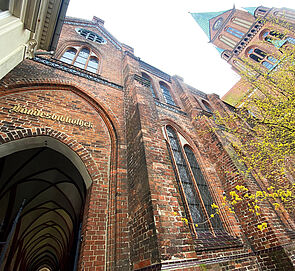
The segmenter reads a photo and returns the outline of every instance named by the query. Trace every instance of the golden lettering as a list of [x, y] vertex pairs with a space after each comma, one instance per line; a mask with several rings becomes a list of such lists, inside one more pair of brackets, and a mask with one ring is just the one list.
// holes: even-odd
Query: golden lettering
[[19, 112], [25, 114], [27, 114], [27, 109], [25, 108], [20, 108]]
[[84, 122], [84, 121], [79, 119], [78, 121], [78, 125], [81, 126], [83, 126]]
[[92, 128], [93, 126], [94, 125], [90, 122], [81, 120], [82, 119], [73, 119], [67, 116], [61, 115], [60, 115], [53, 113], [43, 112], [42, 110], [38, 109], [28, 109], [19, 105], [16, 105], [9, 109], [9, 112], [14, 112], [29, 115], [47, 119], [50, 119], [54, 121], [64, 122], [69, 124], [76, 125], [82, 127], [87, 127]]
[[57, 118], [58, 117], [54, 114], [52, 114], [51, 118], [52, 120], [56, 120]]
[[65, 122], [70, 123], [71, 123], [71, 118], [67, 117], [66, 118]]
[[36, 109], [33, 113], [34, 116], [41, 116], [39, 115], [43, 112], [40, 110]]
[[20, 108], [20, 106], [18, 105], [16, 106], [15, 106], [8, 111], [10, 112], [19, 112]]
[[51, 118], [51, 114], [50, 113], [46, 113], [45, 116], [45, 118]]
[[29, 109], [27, 112], [28, 115], [33, 115], [34, 112], [36, 112], [32, 109]]

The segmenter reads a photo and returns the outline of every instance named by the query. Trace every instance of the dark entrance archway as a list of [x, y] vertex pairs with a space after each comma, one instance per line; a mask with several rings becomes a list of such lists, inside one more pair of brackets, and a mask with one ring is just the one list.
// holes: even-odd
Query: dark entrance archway
[[1, 271], [16, 270], [37, 271], [43, 268], [53, 271], [58, 270], [73, 270], [79, 241], [79, 232], [87, 190], [84, 180], [73, 161], [61, 152], [47, 146], [39, 146], [12, 152], [0, 158], [0, 217]]

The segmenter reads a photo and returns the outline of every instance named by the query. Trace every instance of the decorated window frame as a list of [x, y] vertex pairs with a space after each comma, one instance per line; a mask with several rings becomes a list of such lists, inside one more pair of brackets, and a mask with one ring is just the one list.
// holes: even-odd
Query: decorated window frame
[[81, 36], [90, 41], [95, 42], [99, 44], [105, 44], [107, 42], [103, 37], [92, 31], [82, 28], [76, 28], [75, 31]]
[[164, 97], [166, 103], [173, 106], [177, 106], [173, 97], [172, 96], [170, 87], [165, 83], [162, 81], [160, 81], [159, 84], [161, 90]]
[[154, 84], [152, 79], [149, 75], [144, 72], [141, 72], [142, 77], [150, 82], [150, 84], [149, 88], [152, 94], [153, 98], [157, 98], [156, 92], [155, 91]]
[[263, 50], [257, 47], [251, 47], [246, 51], [247, 57], [248, 57], [253, 60], [253, 61], [258, 63], [265, 67], [266, 69], [270, 71], [274, 69], [277, 65], [279, 62], [279, 60], [275, 57], [273, 55], [269, 54]]
[[192, 147], [170, 124], [165, 127], [165, 132], [170, 159], [174, 170], [175, 176], [186, 213], [188, 222], [190, 223], [196, 236], [205, 232], [208, 234], [214, 235], [218, 232], [225, 232], [224, 227], [219, 214], [216, 214], [212, 206], [214, 204], [213, 195], [210, 189], [207, 181], [198, 162], [194, 151]]
[[88, 71], [93, 73], [97, 73], [99, 68], [99, 59], [96, 53], [94, 53], [92, 49], [90, 47], [86, 46], [68, 46], [64, 51], [60, 58], [61, 61], [74, 66]]

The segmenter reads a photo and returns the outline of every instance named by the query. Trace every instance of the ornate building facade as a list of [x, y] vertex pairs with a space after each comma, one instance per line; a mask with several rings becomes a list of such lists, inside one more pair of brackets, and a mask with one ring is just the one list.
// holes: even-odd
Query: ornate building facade
[[[238, 73], [244, 73], [251, 64], [254, 66], [260, 66], [261, 70], [265, 72], [270, 72], [276, 68], [279, 63], [280, 53], [280, 49], [295, 45], [295, 11], [287, 8], [270, 8], [261, 6], [257, 8], [244, 8], [244, 10], [233, 9], [226, 11], [211, 13], [194, 13], [192, 15], [208, 36], [210, 41], [217, 49], [220, 53], [222, 58], [229, 63], [234, 71]], [[249, 95], [253, 95], [251, 87], [242, 79], [227, 92], [222, 99], [234, 106], [239, 107]]]
[[136, 270], [293, 270], [295, 265], [293, 240], [295, 227], [293, 219], [277, 213], [270, 205], [260, 216], [271, 225], [264, 231], [257, 229], [257, 218], [240, 202], [235, 215], [225, 208], [212, 217], [212, 203], [222, 205], [224, 193], [232, 190], [237, 184], [242, 184], [253, 190], [262, 185], [258, 180], [245, 178], [237, 173], [234, 177], [228, 171], [239, 172], [229, 145], [221, 136], [209, 129], [214, 123], [211, 117], [215, 110], [227, 114], [232, 108], [213, 94], [206, 94], [188, 85], [178, 76], [171, 76], [136, 57], [132, 48], [116, 40], [106, 29], [102, 20], [94, 17], [92, 21], [73, 18], [66, 18], [54, 57], [38, 56], [31, 60], [25, 60], [0, 81], [0, 170], [1, 174], [0, 191], [0, 218], [1, 270]]

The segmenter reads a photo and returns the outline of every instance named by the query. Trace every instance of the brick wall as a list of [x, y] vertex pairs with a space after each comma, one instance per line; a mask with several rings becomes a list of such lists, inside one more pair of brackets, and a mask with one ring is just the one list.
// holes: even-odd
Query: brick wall
[[[140, 60], [134, 56], [131, 49], [115, 40], [111, 43], [109, 35], [106, 44], [88, 43], [100, 59], [98, 74], [93, 76], [77, 74], [68, 66], [62, 70], [60, 62], [46, 58], [41, 61], [26, 60], [4, 78], [0, 83], [0, 139], [2, 144], [22, 138], [46, 135], [55, 138], [70, 147], [82, 160], [92, 179], [92, 184], [88, 191], [83, 220], [83, 236], [79, 260], [79, 270], [254, 270], [291, 270], [294, 266], [294, 249], [279, 218], [267, 204], [261, 217], [272, 225], [264, 232], [257, 230], [257, 218], [241, 203], [235, 215], [223, 209], [220, 215], [225, 231], [224, 236], [215, 235], [207, 239], [195, 233], [192, 227], [183, 223], [182, 218], [186, 217], [184, 205], [167, 148], [167, 139], [164, 132], [166, 125], [173, 126], [192, 148], [215, 202], [220, 204], [222, 200], [222, 193], [231, 191], [237, 184], [244, 184], [250, 189], [256, 189], [257, 184], [238, 175], [234, 177], [225, 173], [226, 169], [237, 173], [237, 167], [225, 147], [226, 143], [219, 138], [217, 134], [209, 133], [208, 128], [213, 122], [208, 118], [201, 121], [193, 118], [200, 115], [211, 116], [204, 105], [204, 100], [215, 110], [226, 113], [227, 109], [217, 95], [208, 95], [185, 84], [180, 77], [174, 76], [171, 81], [165, 81], [157, 69], [148, 72], [141, 69]], [[80, 25], [77, 20], [70, 20], [73, 24], [65, 24], [55, 58], [59, 58], [68, 46], [85, 46], [88, 42], [74, 31]], [[30, 109], [37, 109], [47, 113], [66, 116], [92, 123], [92, 127], [80, 126], [48, 118], [10, 111], [15, 106]], [[175, 100], [176, 106], [167, 105], [159, 86], [159, 82], [164, 80], [171, 89], [171, 95]], [[142, 71], [147, 73], [151, 78], [157, 98], [153, 98], [149, 87], [140, 79]], [[83, 27], [104, 35], [99, 25], [90, 22]]]

